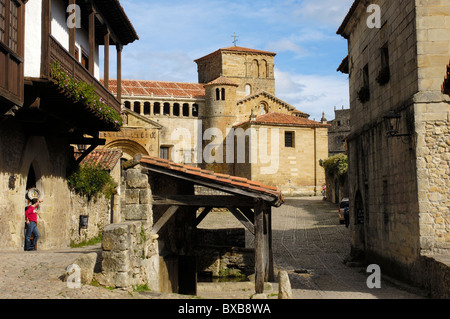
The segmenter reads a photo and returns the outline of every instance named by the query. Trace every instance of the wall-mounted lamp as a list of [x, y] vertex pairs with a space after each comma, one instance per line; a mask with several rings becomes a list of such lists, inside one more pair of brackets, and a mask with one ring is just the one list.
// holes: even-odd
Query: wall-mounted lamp
[[384, 120], [388, 137], [402, 137], [411, 136], [411, 134], [399, 134], [399, 130], [401, 115], [397, 113], [394, 111], [390, 111], [388, 115], [384, 116]]

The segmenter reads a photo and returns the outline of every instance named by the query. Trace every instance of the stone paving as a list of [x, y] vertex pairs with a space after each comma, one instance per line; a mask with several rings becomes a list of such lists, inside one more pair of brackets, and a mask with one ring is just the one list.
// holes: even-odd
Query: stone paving
[[[287, 199], [286, 204], [279, 208], [273, 210], [273, 244], [275, 265], [276, 269], [288, 271], [293, 291], [293, 297], [297, 299], [361, 299], [384, 298], [388, 299], [401, 298], [422, 298], [421, 292], [410, 287], [398, 284], [382, 277], [382, 289], [368, 289], [366, 283], [367, 275], [365, 269], [347, 267], [343, 262], [349, 251], [349, 237], [348, 230], [338, 222], [335, 205], [327, 203], [318, 198], [300, 198], [298, 199]], [[164, 294], [148, 292], [142, 293], [117, 289], [113, 290], [84, 284], [80, 289], [72, 289], [61, 279], [67, 266], [82, 254], [101, 251], [99, 245], [86, 248], [25, 252], [0, 252], [0, 299], [173, 299], [189, 299], [193, 298], [216, 299], [249, 299], [254, 293], [253, 286], [250, 282], [238, 283], [199, 283], [197, 296], [186, 296], [175, 294]], [[206, 218], [201, 225], [212, 226], [218, 223], [223, 227], [242, 227], [229, 213], [214, 213]], [[277, 283], [269, 283], [265, 292], [269, 300], [277, 298]]]

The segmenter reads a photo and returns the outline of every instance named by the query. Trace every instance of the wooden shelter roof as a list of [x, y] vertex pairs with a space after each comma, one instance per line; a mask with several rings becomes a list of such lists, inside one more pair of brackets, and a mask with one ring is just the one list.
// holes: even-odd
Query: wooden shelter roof
[[282, 193], [276, 187], [265, 185], [259, 182], [249, 180], [245, 178], [217, 173], [199, 168], [183, 164], [179, 164], [171, 161], [154, 157], [141, 155], [137, 155], [133, 161], [134, 165], [139, 164], [143, 165], [151, 171], [187, 180], [197, 184], [218, 190], [223, 192], [240, 196], [249, 197], [253, 199], [261, 199], [269, 203], [273, 206], [280, 207], [284, 202], [284, 198]]

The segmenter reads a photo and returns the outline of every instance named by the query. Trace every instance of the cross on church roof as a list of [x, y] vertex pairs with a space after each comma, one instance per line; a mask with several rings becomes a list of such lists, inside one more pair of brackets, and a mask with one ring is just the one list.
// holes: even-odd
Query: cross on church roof
[[234, 35], [231, 36], [235, 39], [234, 40], [232, 43], [235, 45], [233, 46], [237, 46], [237, 45], [238, 40], [236, 39], [240, 37], [236, 35], [234, 31]]

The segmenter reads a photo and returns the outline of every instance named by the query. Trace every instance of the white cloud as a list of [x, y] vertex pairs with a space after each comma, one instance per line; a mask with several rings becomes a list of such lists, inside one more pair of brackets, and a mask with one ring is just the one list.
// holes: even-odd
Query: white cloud
[[275, 69], [276, 83], [276, 95], [283, 100], [287, 102], [303, 112], [310, 114], [312, 119], [320, 120], [323, 111], [325, 112], [326, 118], [330, 120], [334, 119], [334, 106], [340, 107], [344, 105], [347, 109], [349, 105], [349, 92], [348, 81], [345, 76], [339, 75], [330, 75], [324, 76], [316, 75], [294, 74]]
[[302, 4], [299, 9], [301, 17], [309, 21], [313, 21], [315, 25], [331, 25], [337, 28], [342, 22], [350, 8], [354, 0], [319, 0], [304, 0]]

